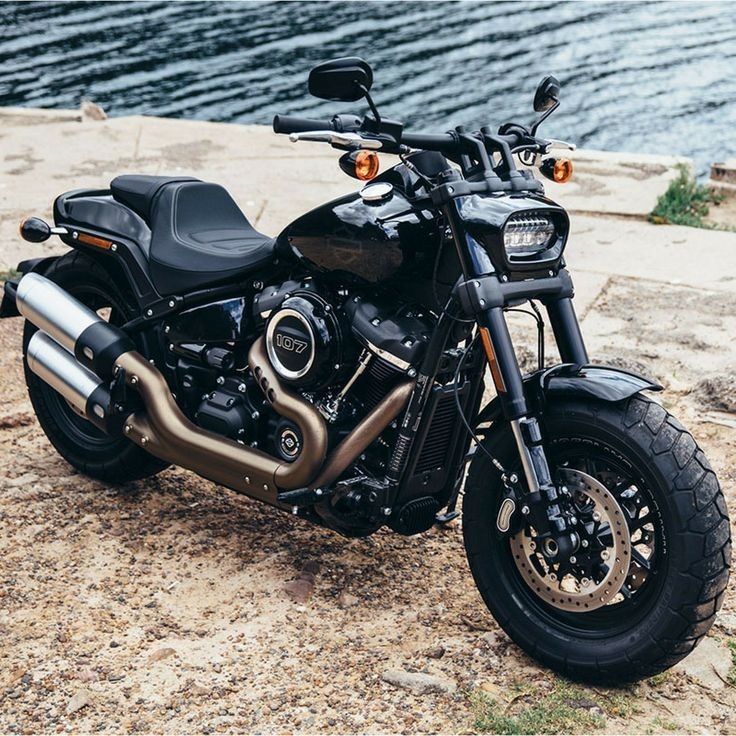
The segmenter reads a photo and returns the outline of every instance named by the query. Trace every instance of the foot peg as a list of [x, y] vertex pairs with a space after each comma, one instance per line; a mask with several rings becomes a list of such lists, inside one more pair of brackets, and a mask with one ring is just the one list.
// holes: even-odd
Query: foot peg
[[298, 508], [311, 506], [327, 498], [331, 495], [331, 491], [326, 491], [320, 488], [314, 489], [307, 487], [293, 490], [280, 492], [277, 496], [278, 503]]

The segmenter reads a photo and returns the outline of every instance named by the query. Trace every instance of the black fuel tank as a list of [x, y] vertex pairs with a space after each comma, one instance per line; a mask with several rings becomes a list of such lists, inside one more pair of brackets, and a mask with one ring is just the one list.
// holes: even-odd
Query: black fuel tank
[[439, 244], [437, 220], [431, 212], [417, 208], [407, 199], [401, 186], [402, 177], [398, 166], [366, 186], [391, 186], [391, 194], [384, 201], [366, 202], [358, 191], [324, 204], [299, 218], [285, 229], [278, 238], [278, 251], [283, 255], [290, 254], [310, 270], [351, 276], [361, 281], [375, 284], [393, 280], [399, 280], [410, 275], [421, 278], [428, 265], [430, 269]]

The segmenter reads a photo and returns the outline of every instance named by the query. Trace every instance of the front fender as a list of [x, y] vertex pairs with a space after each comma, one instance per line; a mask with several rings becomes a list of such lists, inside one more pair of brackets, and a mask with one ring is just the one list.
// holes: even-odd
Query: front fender
[[[560, 364], [524, 377], [525, 395], [531, 407], [539, 411], [543, 411], [545, 403], [552, 398], [559, 396], [585, 398], [614, 403], [624, 400], [643, 390], [661, 391], [663, 386], [645, 377], [612, 366], [594, 365]], [[487, 422], [493, 422], [502, 416], [501, 406], [497, 396], [481, 411], [476, 421], [477, 426]]]

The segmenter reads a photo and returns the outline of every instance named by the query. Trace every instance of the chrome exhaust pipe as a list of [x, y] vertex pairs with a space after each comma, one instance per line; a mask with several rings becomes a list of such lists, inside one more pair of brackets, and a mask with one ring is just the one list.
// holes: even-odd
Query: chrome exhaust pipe
[[20, 314], [41, 330], [51, 337], [61, 346], [71, 353], [75, 353], [75, 346], [80, 335], [93, 324], [103, 321], [97, 314], [73, 298], [60, 287], [48, 279], [35, 273], [28, 273], [21, 278], [17, 288], [16, 305]]
[[21, 278], [16, 291], [16, 306], [20, 314], [72, 354], [83, 365], [104, 380], [111, 380], [114, 373], [115, 360], [123, 353], [135, 350], [135, 346], [129, 336], [117, 327], [108, 323], [53, 282], [36, 273], [28, 273]]
[[110, 413], [110, 395], [106, 385], [99, 377], [80, 364], [69, 352], [46, 333], [39, 330], [31, 337], [26, 350], [26, 359], [29, 369], [43, 381], [56, 391], [80, 414], [104, 431], [111, 433], [112, 428], [109, 421]]

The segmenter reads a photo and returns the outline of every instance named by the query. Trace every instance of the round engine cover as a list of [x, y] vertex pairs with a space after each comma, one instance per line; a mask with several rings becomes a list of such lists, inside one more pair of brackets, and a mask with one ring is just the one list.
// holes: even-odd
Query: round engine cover
[[274, 369], [285, 382], [307, 388], [315, 389], [327, 385], [339, 369], [341, 338], [339, 326], [331, 308], [322, 298], [315, 294], [303, 293], [289, 297], [270, 315], [266, 331], [266, 346], [269, 359]]

